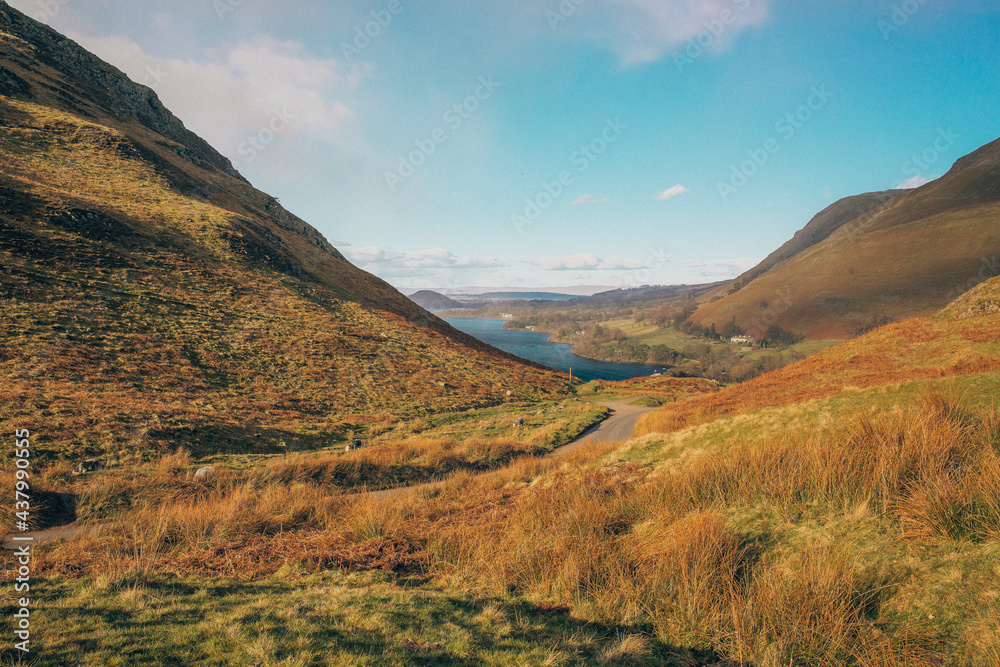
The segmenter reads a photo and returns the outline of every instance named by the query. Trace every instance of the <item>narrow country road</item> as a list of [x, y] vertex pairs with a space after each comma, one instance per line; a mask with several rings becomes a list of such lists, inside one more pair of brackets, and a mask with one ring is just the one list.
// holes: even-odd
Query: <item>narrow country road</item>
[[[644, 397], [628, 397], [628, 398], [612, 402], [599, 403], [610, 409], [609, 416], [602, 422], [588, 429], [575, 439], [545, 455], [543, 459], [556, 459], [568, 456], [588, 444], [601, 444], [613, 442], [624, 442], [632, 437], [636, 423], [641, 415], [651, 410], [651, 408], [630, 405], [630, 403]], [[443, 485], [444, 481], [433, 481], [410, 486], [363, 493], [377, 499], [393, 497], [410, 492], [422, 491]], [[498, 471], [480, 473], [486, 475], [494, 474]]]
[[[602, 422], [588, 429], [571, 442], [547, 454], [544, 458], [557, 459], [567, 456], [589, 444], [602, 444], [614, 442], [624, 442], [632, 437], [636, 423], [641, 415], [652, 409], [629, 404], [642, 397], [630, 397], [617, 401], [600, 403], [610, 409], [609, 416]], [[95, 532], [100, 530], [100, 526], [82, 526], [70, 524], [22, 534], [22, 537], [34, 537], [33, 546], [62, 539], [69, 540], [86, 530]], [[362, 493], [356, 495], [366, 495], [379, 499], [397, 496], [404, 493], [425, 490], [444, 484], [442, 480], [410, 486]], [[3, 538], [3, 548], [12, 550], [24, 544], [13, 540], [14, 535], [8, 535]], [[481, 473], [488, 476], [496, 471]]]
[[601, 444], [613, 442], [623, 442], [630, 439], [633, 435], [635, 426], [640, 416], [653, 409], [629, 404], [643, 397], [629, 397], [620, 401], [600, 403], [611, 410], [609, 417], [599, 424], [590, 428], [573, 441], [556, 449], [547, 456], [554, 458], [565, 456], [587, 444]]

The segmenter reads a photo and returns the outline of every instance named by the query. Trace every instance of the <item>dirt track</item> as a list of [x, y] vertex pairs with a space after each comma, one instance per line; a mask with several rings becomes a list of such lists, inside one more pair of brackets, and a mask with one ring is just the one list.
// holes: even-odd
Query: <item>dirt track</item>
[[[576, 439], [546, 455], [545, 458], [557, 459], [568, 455], [588, 444], [601, 444], [619, 441], [624, 442], [632, 437], [636, 423], [640, 416], [652, 408], [628, 405], [640, 397], [631, 397], [620, 401], [601, 403], [611, 410], [607, 419], [587, 430]], [[22, 534], [21, 537], [34, 537], [33, 546], [62, 539], [68, 540], [85, 531], [98, 531], [100, 526], [81, 526], [71, 524]], [[414, 492], [432, 488], [445, 482], [436, 481], [410, 486], [358, 494], [380, 499], [397, 496], [409, 492]], [[16, 535], [8, 535], [3, 538], [3, 548], [13, 550], [26, 542], [14, 542], [12, 538]]]
[[[588, 429], [574, 440], [548, 454], [542, 458], [556, 459], [567, 456], [588, 444], [600, 444], [619, 441], [624, 442], [632, 437], [636, 423], [641, 415], [652, 409], [628, 404], [642, 397], [630, 397], [616, 402], [604, 402], [600, 403], [612, 410], [606, 420]], [[365, 495], [380, 499], [398, 496], [405, 493], [427, 490], [445, 484], [441, 480], [412, 486], [369, 492]], [[493, 474], [493, 472], [481, 473], [485, 475]]]
[[555, 450], [547, 456], [555, 458], [565, 456], [588, 443], [599, 444], [614, 442], [624, 442], [633, 436], [635, 425], [642, 414], [649, 412], [651, 408], [628, 405], [641, 397], [630, 397], [619, 401], [600, 403], [611, 409], [611, 414], [607, 419], [586, 431], [573, 441]]
[[[82, 526], [74, 524], [58, 526], [42, 530], [8, 535], [3, 538], [2, 548], [12, 550], [30, 544], [34, 546], [60, 540], [69, 540], [85, 531], [95, 533], [100, 530], [101, 526]], [[13, 537], [34, 537], [33, 542], [14, 541]]]

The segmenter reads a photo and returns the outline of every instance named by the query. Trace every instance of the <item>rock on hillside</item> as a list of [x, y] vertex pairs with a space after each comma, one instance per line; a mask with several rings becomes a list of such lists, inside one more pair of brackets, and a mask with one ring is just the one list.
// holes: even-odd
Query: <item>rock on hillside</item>
[[[942, 313], [942, 317], [961, 320], [988, 315], [1000, 312], [1000, 276], [982, 282], [950, 304]], [[1000, 274], [1000, 268], [995, 272]]]

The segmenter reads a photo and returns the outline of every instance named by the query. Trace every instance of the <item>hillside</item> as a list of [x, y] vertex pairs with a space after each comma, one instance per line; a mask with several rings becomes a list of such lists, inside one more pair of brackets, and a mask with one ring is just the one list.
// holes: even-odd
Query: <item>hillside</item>
[[899, 195], [901, 191], [889, 191], [869, 193], [841, 199], [817, 214], [803, 229], [796, 232], [792, 238], [754, 267], [726, 285], [724, 293], [729, 294], [737, 291], [773, 268], [780, 263], [797, 255], [828, 238], [842, 226], [868, 213]]
[[[435, 489], [372, 496], [346, 493], [338, 471], [350, 464], [342, 452], [272, 460], [255, 469], [226, 469], [207, 481], [192, 480], [191, 462], [175, 455], [137, 472], [114, 470], [75, 482], [87, 509], [103, 509], [104, 531], [84, 532], [74, 540], [43, 545], [34, 552], [33, 584], [65, 603], [46, 607], [33, 627], [47, 648], [39, 664], [108, 663], [128, 654], [133, 664], [282, 664], [356, 664], [743, 665], [972, 666], [1000, 664], [1000, 611], [996, 606], [1000, 521], [1000, 416], [995, 399], [1000, 373], [1000, 313], [967, 315], [949, 312], [898, 323], [836, 346], [811, 359], [748, 383], [715, 391], [711, 381], [643, 378], [603, 388], [617, 395], [660, 388], [667, 405], [643, 418], [644, 437], [574, 451], [566, 458], [523, 458], [486, 475], [459, 474]], [[64, 489], [65, 463], [38, 474], [38, 487]], [[409, 440], [372, 446], [371, 455], [392, 460]], [[1000, 279], [955, 304], [994, 298]], [[8, 582], [18, 575], [15, 554], [0, 556]], [[134, 489], [143, 502], [121, 503], [122, 489]], [[121, 624], [129, 613], [150, 622]]]
[[637, 433], [670, 432], [708, 422], [720, 417], [741, 415], [766, 408], [787, 406], [875, 387], [897, 387], [900, 383], [966, 376], [993, 372], [1000, 368], [1000, 278], [994, 278], [980, 285], [951, 304], [935, 317], [915, 318], [887, 325], [865, 335], [826, 349], [807, 359], [741, 384], [729, 386], [717, 393], [698, 397], [676, 405], [669, 405], [644, 417], [637, 426]]
[[710, 284], [658, 286], [646, 286], [635, 288], [616, 289], [598, 293], [586, 298], [581, 302], [585, 305], [628, 304], [638, 304], [653, 301], [663, 301], [688, 295], [699, 295], [729, 283], [712, 283]]
[[992, 314], [1000, 312], [1000, 278], [994, 278], [981, 283], [957, 299], [941, 313], [940, 318], [961, 320], [979, 316]]
[[710, 294], [691, 319], [698, 324], [721, 326], [733, 321], [759, 337], [768, 326], [776, 325], [813, 338], [846, 338], [853, 330], [879, 318], [901, 319], [934, 313], [979, 282], [1000, 272], [996, 257], [1000, 252], [1000, 139], [957, 161], [950, 171], [940, 179], [910, 191], [876, 193], [842, 200], [819, 215], [792, 240], [762, 263], [727, 287]]
[[452, 410], [565, 391], [565, 383], [544, 370], [483, 345], [427, 313], [383, 281], [354, 267], [313, 228], [281, 207], [275, 199], [253, 188], [225, 159], [164, 108], [154, 93], [58, 34], [0, 2], [0, 378], [0, 429], [37, 423], [39, 450], [84, 455], [185, 445], [201, 453], [223, 450], [277, 451], [278, 442], [292, 437], [303, 447], [320, 446], [350, 430], [403, 415]]
[[427, 310], [442, 310], [462, 307], [461, 303], [439, 293], [429, 290], [421, 290], [409, 296], [411, 300]]

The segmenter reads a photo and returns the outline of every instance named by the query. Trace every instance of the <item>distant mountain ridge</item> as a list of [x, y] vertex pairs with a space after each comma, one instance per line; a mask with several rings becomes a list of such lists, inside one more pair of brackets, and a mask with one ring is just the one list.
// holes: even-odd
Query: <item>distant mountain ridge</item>
[[996, 259], [1000, 254], [1000, 139], [962, 158], [941, 178], [913, 190], [879, 192], [847, 198], [827, 208], [767, 259], [726, 286], [708, 293], [691, 319], [698, 324], [722, 326], [733, 321], [758, 337], [770, 326], [777, 326], [815, 338], [844, 338], [870, 322], [933, 314], [979, 282], [996, 274]]
[[421, 290], [409, 296], [410, 299], [422, 307], [428, 310], [443, 310], [462, 307], [461, 303], [436, 292], [428, 290]]

